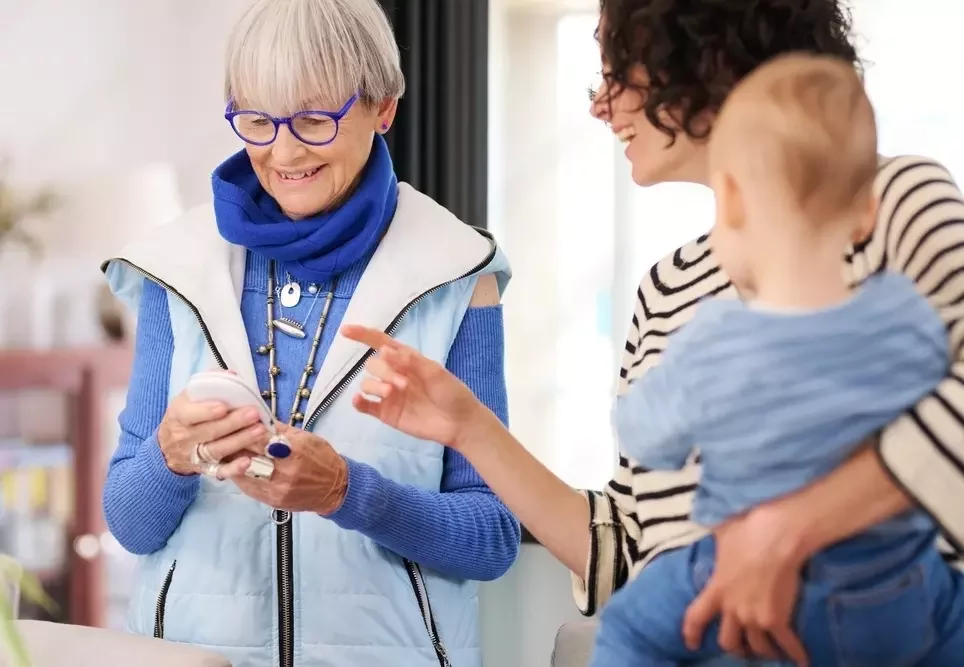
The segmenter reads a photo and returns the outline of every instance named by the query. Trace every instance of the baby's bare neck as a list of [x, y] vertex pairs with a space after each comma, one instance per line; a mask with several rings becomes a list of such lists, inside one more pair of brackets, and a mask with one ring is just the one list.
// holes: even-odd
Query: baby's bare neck
[[852, 288], [845, 273], [843, 260], [847, 246], [845, 228], [836, 224], [816, 226], [808, 220], [785, 220], [775, 227], [764, 243], [756, 244], [760, 250], [753, 262], [755, 300], [778, 308], [815, 310], [838, 305], [850, 297]]

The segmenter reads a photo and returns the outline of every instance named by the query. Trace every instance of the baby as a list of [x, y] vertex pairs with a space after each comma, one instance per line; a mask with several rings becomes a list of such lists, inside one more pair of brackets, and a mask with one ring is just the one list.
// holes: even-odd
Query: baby
[[[710, 141], [710, 169], [718, 212], [711, 238], [714, 253], [743, 299], [716, 298], [700, 305], [691, 321], [670, 337], [661, 363], [635, 382], [615, 406], [616, 429], [623, 452], [646, 468], [678, 469], [697, 447], [703, 468], [692, 517], [707, 530], [756, 506], [802, 488], [837, 467], [868, 439], [931, 391], [948, 372], [949, 354], [944, 325], [910, 280], [898, 274], [876, 272], [858, 287], [847, 285], [841, 266], [847, 247], [868, 237], [876, 220], [876, 199], [872, 189], [878, 162], [874, 113], [853, 67], [824, 57], [790, 55], [772, 61], [742, 81], [721, 110]], [[817, 554], [805, 568], [795, 627], [815, 666], [871, 665], [875, 667], [964, 665], [964, 656], [944, 655], [939, 631], [942, 600], [958, 593], [934, 545], [936, 526], [921, 512], [910, 512]], [[714, 539], [709, 535], [693, 545], [661, 554], [604, 607], [592, 665], [596, 667], [668, 667], [720, 656], [716, 625], [710, 628], [699, 651], [688, 651], [681, 636], [684, 613], [714, 571]], [[882, 649], [878, 638], [897, 635], [904, 650]]]

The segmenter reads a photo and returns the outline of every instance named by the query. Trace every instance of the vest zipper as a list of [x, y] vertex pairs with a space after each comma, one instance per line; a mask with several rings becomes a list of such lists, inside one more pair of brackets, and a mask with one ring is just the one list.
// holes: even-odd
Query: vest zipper
[[155, 612], [155, 618], [153, 636], [159, 639], [163, 639], [164, 635], [164, 620], [166, 604], [166, 600], [176, 567], [176, 559], [172, 564], [167, 572], [160, 589], [156, 603]]
[[[420, 302], [428, 296], [456, 282], [476, 273], [485, 267], [495, 258], [496, 246], [493, 241], [490, 251], [484, 260], [467, 272], [458, 277], [438, 285], [422, 293], [406, 305], [392, 321], [385, 330], [386, 335], [392, 336], [398, 329], [404, 317]], [[362, 371], [369, 358], [374, 355], [374, 350], [369, 349], [333, 389], [308, 417], [304, 425], [305, 430], [309, 430], [317, 419], [337, 398], [340, 394]], [[485, 231], [484, 236], [491, 241], [492, 237]]]
[[[276, 553], [278, 561], [277, 577], [279, 588], [278, 612], [279, 616], [279, 667], [293, 667], [293, 637], [294, 629], [293, 606], [293, 534], [290, 512], [277, 510], [271, 515], [276, 525]], [[428, 633], [439, 660], [440, 667], [451, 667], [444, 647], [441, 642], [418, 566], [407, 559], [403, 559]], [[489, 233], [478, 229], [490, 242], [490, 251], [484, 259], [470, 270], [453, 279], [440, 284], [424, 292], [408, 303], [391, 322], [384, 332], [390, 336], [396, 332], [404, 317], [420, 302], [428, 296], [483, 269], [494, 259], [497, 247]], [[228, 369], [196, 307], [170, 285], [124, 259], [116, 259], [179, 298], [195, 315], [203, 335], [219, 366], [224, 370]], [[303, 426], [304, 430], [309, 430], [317, 419], [361, 372], [374, 351], [369, 349], [352, 368], [336, 385], [308, 417]], [[174, 576], [172, 567], [168, 577]]]
[[420, 612], [428, 634], [438, 659], [440, 667], [451, 667], [446, 650], [440, 639], [421, 571], [417, 564], [407, 559], [403, 559], [412, 587], [415, 593]]
[[277, 510], [273, 513], [276, 524], [276, 543], [278, 566], [277, 576], [279, 589], [279, 597], [278, 604], [280, 667], [293, 667], [293, 638], [294, 628], [293, 605], [294, 592], [293, 587], [293, 533], [291, 521], [291, 516], [289, 512]]

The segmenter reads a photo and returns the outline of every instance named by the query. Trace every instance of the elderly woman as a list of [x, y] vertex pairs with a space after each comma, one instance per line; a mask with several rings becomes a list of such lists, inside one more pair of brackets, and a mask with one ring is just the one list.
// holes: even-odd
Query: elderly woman
[[[396, 179], [383, 134], [390, 128], [404, 83], [391, 27], [375, 0], [258, 0], [236, 25], [227, 54], [225, 120], [246, 145], [213, 173], [213, 201], [150, 234], [104, 265], [113, 292], [139, 313], [135, 360], [118, 450], [110, 463], [103, 506], [110, 530], [127, 550], [142, 556], [128, 623], [133, 632], [209, 647], [241, 666], [481, 665], [476, 582], [502, 576], [517, 555], [519, 525], [463, 456], [436, 443], [406, 436], [352, 410], [351, 395], [370, 350], [335, 335], [343, 318], [385, 331], [444, 365], [502, 420], [506, 419], [501, 294], [510, 273], [491, 237], [459, 222], [449, 211]], [[214, 369], [230, 372], [264, 397], [287, 440], [267, 458], [268, 436], [254, 409], [190, 400], [183, 391], [193, 374]]]

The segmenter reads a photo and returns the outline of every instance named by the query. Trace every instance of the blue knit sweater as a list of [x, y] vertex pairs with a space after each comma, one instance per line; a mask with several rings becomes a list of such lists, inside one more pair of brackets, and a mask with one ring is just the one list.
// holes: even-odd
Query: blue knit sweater
[[[644, 373], [615, 404], [615, 423], [621, 451], [640, 465], [657, 470], [681, 469], [697, 444], [703, 468], [691, 518], [705, 527], [715, 526], [758, 505], [799, 490], [840, 466], [865, 440], [931, 392], [948, 373], [949, 355], [945, 322], [906, 276], [884, 271], [869, 278], [852, 298], [840, 305], [812, 311], [786, 312], [750, 306], [737, 299], [711, 299], [700, 305], [691, 321], [671, 336], [660, 364]], [[891, 533], [929, 533], [934, 527], [922, 512], [893, 519], [873, 529]]]
[[[518, 554], [520, 531], [518, 522], [461, 455], [446, 448], [440, 491], [429, 491], [393, 482], [366, 464], [348, 460], [348, 491], [342, 507], [329, 518], [343, 528], [360, 531], [383, 547], [448, 576], [488, 581], [504, 574]], [[121, 439], [110, 464], [104, 492], [104, 511], [110, 531], [129, 552], [146, 555], [163, 547], [176, 529], [199, 489], [198, 476], [179, 476], [167, 468], [155, 434], [166, 408], [173, 343], [166, 292], [152, 282], [146, 282], [139, 311], [134, 365], [126, 405], [120, 417]], [[447, 368], [467, 385], [504, 422], [508, 421], [504, 368], [504, 332], [501, 306], [468, 309], [447, 359]], [[285, 372], [278, 376], [279, 416], [285, 421], [329, 285], [322, 285], [316, 301], [305, 288], [299, 305], [281, 314], [304, 324], [309, 336], [300, 340], [276, 333], [277, 357]], [[249, 251], [241, 307], [260, 386], [267, 387], [267, 358], [254, 352], [265, 340], [265, 307], [267, 259]], [[342, 321], [347, 305], [370, 257], [365, 257], [340, 276], [315, 364], [320, 366]]]

